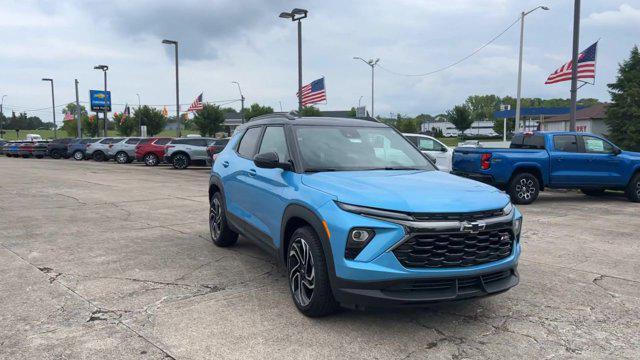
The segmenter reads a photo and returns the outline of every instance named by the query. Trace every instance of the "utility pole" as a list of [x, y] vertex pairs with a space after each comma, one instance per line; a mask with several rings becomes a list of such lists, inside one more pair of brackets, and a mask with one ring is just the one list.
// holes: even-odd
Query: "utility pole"
[[[111, 105], [111, 99], [109, 95], [108, 102], [107, 101], [107, 72], [109, 68], [107, 65], [96, 65], [98, 66], [94, 66], [94, 69], [103, 71], [104, 79], [105, 104], [104, 105], [103, 111], [104, 121], [104, 136], [107, 138], [108, 134], [107, 115], [109, 106]], [[99, 122], [98, 124], [98, 137], [99, 135]]]
[[[138, 125], [139, 135], [141, 138], [142, 134], [142, 129], [141, 127], [142, 117], [140, 112], [140, 115], [138, 118]], [[138, 100], [139, 105], [138, 107], [138, 111], [140, 111], [141, 105], [140, 97], [139, 93], [136, 93]]]
[[4, 133], [3, 130], [3, 106], [4, 98], [8, 96], [6, 94], [2, 96], [0, 103], [0, 138], [2, 138]]
[[52, 105], [52, 109], [54, 128], [54, 139], [57, 139], [57, 129], [56, 120], [55, 103], [54, 88], [53, 79], [49, 78], [43, 78], [42, 81], [46, 81], [50, 82], [51, 86]]
[[76, 105], [76, 115], [75, 113], [76, 120], [77, 136], [78, 138], [82, 138], [81, 116], [81, 110], [79, 100], [79, 93], [78, 86], [79, 82], [76, 78], [75, 81], [75, 85]]
[[176, 133], [177, 137], [181, 137], [181, 123], [180, 114], [179, 91], [179, 77], [178, 46], [178, 42], [176, 41], [163, 39], [161, 43], [169, 45], [174, 45], [175, 49], [175, 67], [176, 89]]
[[244, 110], [244, 104], [245, 98], [243, 95], [239, 82], [235, 81], [231, 82], [234, 83], [237, 85], [240, 94], [241, 106], [241, 122], [243, 125], [245, 121]]
[[580, 17], [580, 10], [581, 0], [574, 0], [574, 13], [573, 36], [572, 62], [571, 93], [570, 116], [570, 131], [576, 131], [576, 114], [577, 92], [577, 73], [578, 67], [577, 65], [579, 53], [579, 39]]
[[290, 12], [283, 12], [278, 16], [281, 18], [290, 19], [293, 21], [297, 21], [297, 27], [298, 37], [297, 41], [298, 51], [298, 106], [299, 104], [298, 110], [302, 111], [302, 49], [302, 29], [301, 20], [308, 16], [308, 10], [304, 9], [295, 8]]
[[373, 59], [371, 59], [367, 61], [360, 57], [353, 57], [353, 59], [358, 59], [362, 61], [371, 67], [371, 117], [375, 119], [374, 98], [374, 70], [380, 59], [379, 58]]

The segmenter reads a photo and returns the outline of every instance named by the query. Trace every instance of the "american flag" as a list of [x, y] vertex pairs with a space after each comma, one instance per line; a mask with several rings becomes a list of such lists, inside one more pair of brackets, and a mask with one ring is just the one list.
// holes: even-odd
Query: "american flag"
[[129, 104], [126, 104], [120, 120], [120, 125], [123, 125], [125, 121], [125, 120], [130, 114], [130, 109], [128, 105]]
[[324, 78], [320, 78], [302, 87], [302, 105], [305, 106], [319, 102], [326, 101], [326, 93], [325, 89]]
[[203, 94], [201, 93], [188, 108], [187, 112], [191, 112], [198, 111], [203, 109], [203, 104], [202, 102], [203, 98]]
[[[595, 79], [596, 54], [597, 52], [597, 41], [579, 54], [578, 58], [577, 79]], [[572, 66], [572, 61], [570, 61], [559, 68], [549, 76], [545, 83], [546, 84], [552, 84], [571, 80]]]
[[74, 120], [74, 116], [71, 112], [67, 112], [64, 117], [63, 121], [70, 121]]

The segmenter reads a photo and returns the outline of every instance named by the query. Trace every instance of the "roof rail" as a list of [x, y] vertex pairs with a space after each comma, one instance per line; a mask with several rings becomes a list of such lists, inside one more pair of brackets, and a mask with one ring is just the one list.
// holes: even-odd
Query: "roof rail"
[[293, 120], [299, 117], [298, 113], [293, 111], [289, 112], [276, 112], [257, 116], [249, 119], [248, 122], [250, 121], [263, 119], [274, 118], [285, 118], [291, 120]]

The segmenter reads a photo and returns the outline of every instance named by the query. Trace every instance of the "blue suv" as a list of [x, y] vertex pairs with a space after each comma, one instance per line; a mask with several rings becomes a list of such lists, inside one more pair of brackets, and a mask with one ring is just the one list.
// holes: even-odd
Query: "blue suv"
[[507, 195], [488, 185], [439, 171], [416, 147], [393, 128], [378, 122], [349, 118], [297, 117], [291, 115], [273, 114], [254, 119], [238, 128], [225, 149], [218, 155], [212, 168], [209, 187], [210, 209], [209, 223], [212, 241], [221, 247], [235, 245], [239, 234], [254, 242], [274, 256], [286, 268], [290, 292], [297, 308], [306, 316], [322, 316], [334, 312], [340, 305], [353, 308], [388, 306], [418, 306], [437, 301], [455, 300], [504, 292], [519, 283], [517, 264], [520, 253], [521, 214], [511, 203]]

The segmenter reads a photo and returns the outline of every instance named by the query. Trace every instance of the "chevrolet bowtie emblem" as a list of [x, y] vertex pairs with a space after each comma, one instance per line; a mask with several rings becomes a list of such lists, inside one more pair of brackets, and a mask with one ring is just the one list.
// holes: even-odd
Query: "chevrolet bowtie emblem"
[[486, 225], [484, 222], [476, 221], [471, 222], [467, 221], [463, 221], [462, 223], [461, 221], [460, 231], [463, 232], [473, 233], [477, 233], [485, 229]]

